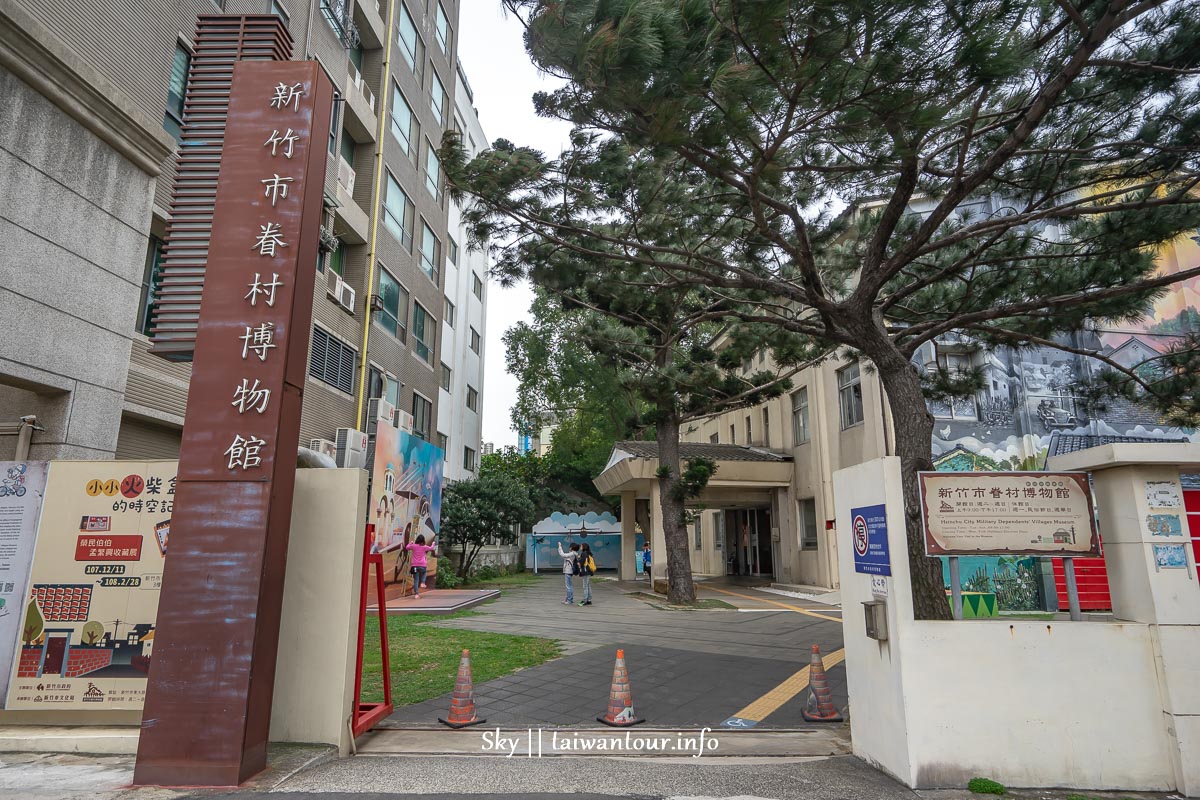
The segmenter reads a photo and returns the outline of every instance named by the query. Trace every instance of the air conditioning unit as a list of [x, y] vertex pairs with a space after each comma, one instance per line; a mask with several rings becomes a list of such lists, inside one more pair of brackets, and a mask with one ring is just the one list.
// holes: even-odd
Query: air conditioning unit
[[326, 455], [336, 462], [337, 458], [337, 446], [335, 442], [327, 439], [319, 438], [310, 439], [309, 449]]
[[368, 408], [366, 424], [367, 433], [370, 438], [375, 435], [378, 421], [386, 421], [390, 424], [394, 424], [394, 420], [396, 411], [393, 405], [385, 399], [381, 398], [371, 398], [368, 403]]
[[340, 299], [341, 287], [343, 283], [341, 276], [331, 269], [326, 269], [327, 294], [335, 299]]
[[339, 156], [338, 163], [338, 181], [348, 194], [353, 195], [354, 191], [356, 176], [356, 172], [348, 161], [344, 158]]
[[414, 419], [412, 414], [403, 410], [397, 409], [395, 412], [395, 427], [399, 430], [407, 432], [411, 434], [413, 431]]
[[335, 459], [338, 467], [347, 468], [365, 468], [367, 459], [368, 437], [366, 433], [350, 428], [338, 428], [336, 432], [336, 454]]
[[355, 302], [356, 294], [355, 289], [343, 281], [340, 287], [340, 291], [337, 299], [340, 305], [352, 314], [355, 312]]

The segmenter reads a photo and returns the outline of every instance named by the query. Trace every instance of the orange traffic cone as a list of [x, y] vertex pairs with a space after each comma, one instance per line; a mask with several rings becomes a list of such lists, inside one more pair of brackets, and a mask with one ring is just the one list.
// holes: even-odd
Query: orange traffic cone
[[628, 675], [624, 660], [624, 649], [618, 649], [610, 692], [610, 698], [607, 710], [604, 716], [597, 717], [598, 721], [611, 726], [620, 727], [631, 726], [646, 721], [635, 717]]
[[463, 649], [450, 709], [447, 719], [438, 718], [440, 722], [452, 728], [461, 728], [486, 722], [486, 719], [477, 718], [469, 656], [469, 650]]
[[802, 716], [805, 721], [812, 722], [841, 722], [845, 719], [839, 712], [833, 702], [832, 692], [829, 686], [819, 647], [813, 644], [809, 673], [810, 692], [806, 707], [802, 711]]

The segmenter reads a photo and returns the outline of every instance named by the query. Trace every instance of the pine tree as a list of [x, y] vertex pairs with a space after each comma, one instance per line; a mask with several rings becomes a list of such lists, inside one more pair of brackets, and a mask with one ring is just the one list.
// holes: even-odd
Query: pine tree
[[[912, 361], [919, 346], [950, 334], [966, 335], [986, 346], [1047, 346], [1101, 358], [1069, 337], [1090, 322], [1137, 319], [1165, 286], [1200, 275], [1200, 265], [1169, 275], [1157, 275], [1153, 247], [1200, 226], [1200, 90], [1200, 6], [1156, 0], [839, 0], [807, 3], [774, 0], [503, 0], [527, 25], [526, 45], [536, 65], [567, 82], [563, 89], [534, 97], [539, 112], [577, 125], [573, 148], [555, 160], [502, 142], [459, 176], [460, 185], [481, 199], [479, 221], [508, 228], [577, 259], [616, 254], [665, 287], [719, 294], [726, 321], [767, 325], [808, 338], [815, 353], [837, 348], [865, 359], [880, 374], [892, 412], [903, 475], [915, 612], [921, 618], [946, 618], [940, 564], [923, 556], [916, 472], [931, 467], [932, 418], [926, 406], [927, 383]], [[663, 214], [684, 229], [717, 237], [712, 248], [672, 240], [666, 224], [653, 231], [610, 224], [609, 179], [626, 182], [650, 161], [674, 170]], [[1196, 342], [1182, 338], [1157, 375], [1108, 362], [1113, 386], [1172, 409], [1178, 419], [1197, 419]], [[955, 376], [933, 374], [937, 392], [964, 391]]]

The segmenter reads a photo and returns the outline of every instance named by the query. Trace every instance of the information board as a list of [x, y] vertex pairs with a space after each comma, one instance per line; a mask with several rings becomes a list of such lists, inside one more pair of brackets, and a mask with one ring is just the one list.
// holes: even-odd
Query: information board
[[[7, 666], [12, 663], [17, 651], [21, 629], [39, 515], [42, 505], [47, 473], [47, 462], [38, 461], [8, 462], [0, 461], [0, 664]], [[6, 698], [9, 679], [9, 672], [0, 666], [0, 703]]]
[[173, 510], [177, 461], [125, 462], [54, 462], [50, 465], [32, 564], [29, 588], [22, 609], [18, 657], [12, 661], [6, 708], [31, 710], [90, 709], [141, 709], [153, 650], [159, 593]]
[[1099, 554], [1100, 548], [1087, 473], [1009, 472], [920, 472], [919, 476], [927, 556], [985, 554], [1076, 555]]

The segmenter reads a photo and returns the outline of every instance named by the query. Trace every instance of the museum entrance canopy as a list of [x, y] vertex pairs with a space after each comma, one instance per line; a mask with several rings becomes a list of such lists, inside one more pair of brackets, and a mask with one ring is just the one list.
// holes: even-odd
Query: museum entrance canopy
[[[728, 444], [684, 443], [679, 445], [681, 461], [685, 464], [689, 459], [706, 458], [716, 463], [717, 469], [702, 494], [689, 502], [711, 508], [769, 505], [773, 489], [790, 487], [793, 468], [791, 457], [760, 448]], [[649, 498], [656, 483], [659, 464], [657, 442], [625, 441], [615, 443], [608, 465], [593, 481], [603, 494], [610, 496], [632, 491], [640, 498]]]

